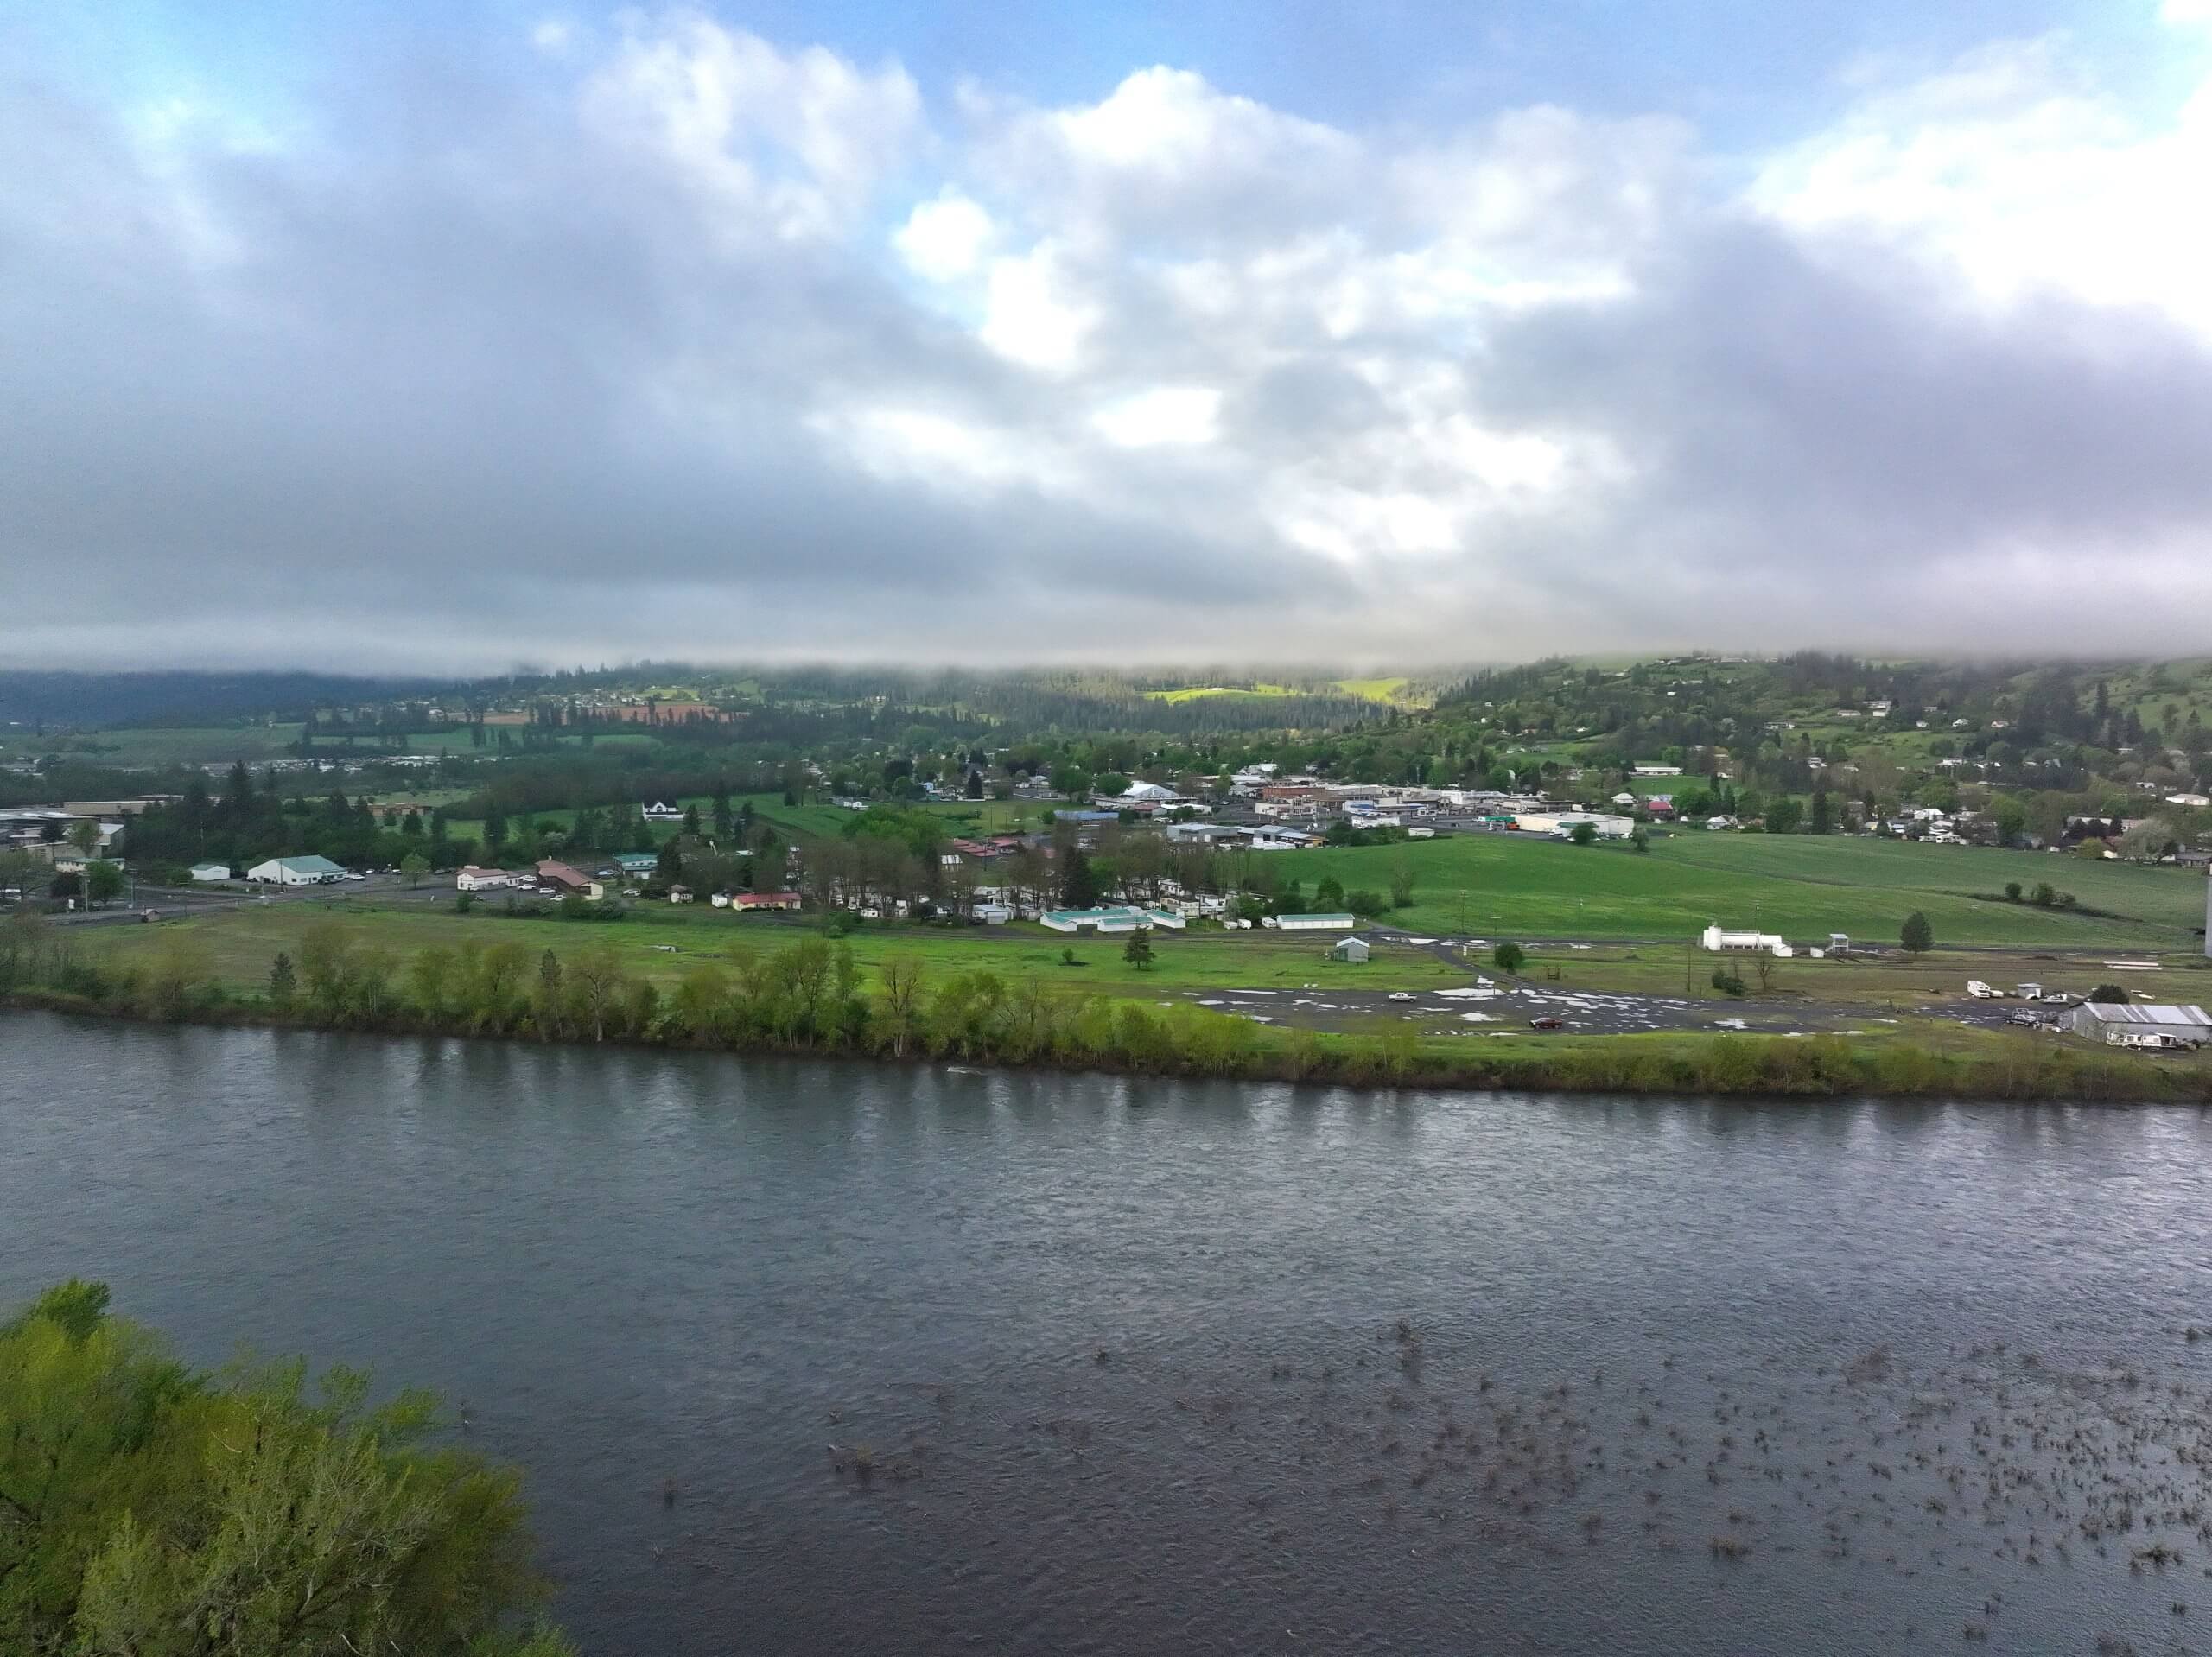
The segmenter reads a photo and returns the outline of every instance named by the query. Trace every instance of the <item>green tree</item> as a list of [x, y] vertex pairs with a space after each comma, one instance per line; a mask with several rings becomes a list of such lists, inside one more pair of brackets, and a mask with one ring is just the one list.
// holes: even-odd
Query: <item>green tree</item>
[[2004, 887], [2004, 895], [2008, 902], [2017, 904], [2022, 901], [2023, 889], [2022, 884], [2018, 881], [2006, 882]]
[[1649, 835], [1643, 826], [1639, 825], [1631, 831], [1629, 838], [1632, 851], [1637, 854], [1648, 854], [1649, 851]]
[[1834, 827], [1830, 797], [1825, 789], [1816, 789], [1812, 795], [1810, 809], [1805, 828], [1807, 833], [1824, 836], [1833, 832]]
[[429, 869], [429, 860], [421, 853], [410, 851], [401, 860], [398, 866], [400, 873], [406, 877], [410, 888], [419, 886], [420, 879]]
[[1402, 909], [1412, 906], [1415, 887], [1415, 873], [1411, 864], [1402, 859], [1394, 864], [1390, 874], [1389, 886], [1391, 904], [1394, 908]]
[[507, 818], [497, 801], [488, 803], [483, 827], [484, 835], [486, 845], [494, 857], [498, 855], [499, 848], [506, 837], [508, 831]]
[[1916, 911], [1906, 918], [1901, 930], [1901, 943], [1909, 955], [1916, 955], [1925, 953], [1933, 947], [1932, 928], [1923, 913]]
[[296, 997], [297, 987], [294, 964], [289, 954], [280, 951], [273, 960], [269, 977], [267, 994], [270, 1003], [280, 1008], [289, 1008]]
[[1148, 971], [1154, 964], [1154, 954], [1147, 930], [1139, 929], [1130, 934], [1124, 947], [1123, 955], [1124, 961], [1139, 971]]
[[302, 1364], [239, 1365], [216, 1375], [188, 1369], [152, 1332], [110, 1316], [106, 1286], [71, 1281], [51, 1290], [0, 1328], [0, 1651], [147, 1657], [311, 1657], [371, 1650], [454, 1657], [556, 1657], [573, 1649], [550, 1630], [522, 1636], [506, 1631], [543, 1599], [546, 1585], [531, 1569], [517, 1478], [474, 1455], [436, 1444], [436, 1401], [416, 1391], [371, 1409], [366, 1372], [334, 1371], [311, 1390]]
[[1059, 885], [1059, 895], [1063, 908], [1086, 909], [1096, 905], [1099, 897], [1099, 884], [1089, 856], [1077, 847], [1071, 845], [1065, 852]]
[[111, 861], [98, 860], [87, 864], [85, 873], [85, 888], [88, 903], [95, 905], [112, 901], [122, 893], [124, 883], [123, 872]]
[[1344, 891], [1340, 882], [1333, 876], [1324, 876], [1317, 885], [1313, 900], [1316, 912], [1333, 912], [1344, 911], [1347, 906]]
[[1789, 834], [1797, 831], [1802, 815], [1802, 808], [1794, 797], [1778, 797], [1769, 804], [1764, 814], [1764, 822], [1768, 832], [1774, 834]]
[[1508, 974], [1519, 974], [1527, 959], [1525, 950], [1516, 943], [1507, 942], [1497, 945], [1492, 952], [1492, 962], [1500, 970]]
[[1573, 844], [1579, 847], [1587, 847], [1594, 843], [1599, 837], [1596, 826], [1590, 822], [1584, 821], [1573, 823], [1569, 833], [1569, 838]]

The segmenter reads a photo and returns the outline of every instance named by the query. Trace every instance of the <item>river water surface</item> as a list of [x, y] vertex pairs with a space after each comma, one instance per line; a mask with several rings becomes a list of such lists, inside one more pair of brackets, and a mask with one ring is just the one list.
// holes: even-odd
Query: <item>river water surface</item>
[[2212, 1647], [2212, 1122], [2196, 1110], [1700, 1101], [1344, 1092], [103, 1024], [0, 1013], [0, 1302], [73, 1273], [110, 1280], [119, 1311], [162, 1326], [203, 1362], [241, 1348], [364, 1364], [467, 1404], [474, 1443], [521, 1464], [563, 1619], [593, 1653], [1084, 1652], [2159, 1652]]

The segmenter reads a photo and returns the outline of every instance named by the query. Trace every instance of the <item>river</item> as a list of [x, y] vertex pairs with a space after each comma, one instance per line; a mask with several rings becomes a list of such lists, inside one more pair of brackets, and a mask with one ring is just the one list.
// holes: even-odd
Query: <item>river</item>
[[102, 1023], [0, 1013], [0, 1303], [73, 1273], [110, 1280], [119, 1311], [159, 1324], [202, 1362], [251, 1349], [363, 1364], [467, 1404], [474, 1444], [520, 1463], [562, 1619], [593, 1653], [1898, 1652], [1928, 1649], [2165, 1652], [2211, 1621], [2212, 1120], [2191, 1109], [1589, 1099], [1299, 1089]]

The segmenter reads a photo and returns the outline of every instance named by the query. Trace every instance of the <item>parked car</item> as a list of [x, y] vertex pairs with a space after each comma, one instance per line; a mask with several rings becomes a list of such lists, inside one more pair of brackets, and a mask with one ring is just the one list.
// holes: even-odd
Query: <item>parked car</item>
[[1541, 1015], [1528, 1020], [1531, 1028], [1541, 1031], [1556, 1031], [1565, 1028], [1565, 1019], [1556, 1015]]
[[1406, 992], [1394, 992], [1389, 995], [1388, 1000], [1394, 1002], [1411, 1002], [1417, 999], [1414, 994]]

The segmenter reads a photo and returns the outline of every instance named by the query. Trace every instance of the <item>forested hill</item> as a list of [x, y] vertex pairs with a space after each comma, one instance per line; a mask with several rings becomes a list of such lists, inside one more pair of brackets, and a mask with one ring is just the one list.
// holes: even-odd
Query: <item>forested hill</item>
[[1840, 738], [1859, 747], [1894, 740], [1947, 756], [1979, 757], [1992, 746], [2016, 756], [2056, 743], [2107, 752], [2165, 751], [2202, 759], [2212, 717], [2212, 662], [1961, 663], [1878, 662], [1808, 651], [1765, 661], [1693, 655], [1606, 668], [1554, 659], [1471, 676], [1442, 694], [1436, 717], [1447, 722], [1469, 719], [1516, 735], [1599, 745], [1633, 762], [1695, 748], [1748, 749], [1784, 735], [1815, 749]]
[[90, 729], [124, 725], [152, 726], [204, 724], [267, 717], [297, 719], [319, 704], [368, 702], [430, 694], [427, 681], [351, 677], [308, 672], [210, 672], [185, 670], [111, 673], [64, 671], [0, 670], [0, 724]]

